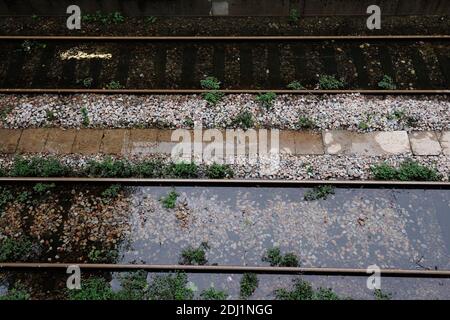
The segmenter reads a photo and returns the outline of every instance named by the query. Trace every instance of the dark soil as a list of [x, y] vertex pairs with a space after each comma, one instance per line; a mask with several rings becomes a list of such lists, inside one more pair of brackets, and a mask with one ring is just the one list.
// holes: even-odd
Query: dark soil
[[158, 36], [235, 35], [390, 35], [414, 34], [419, 35], [448, 34], [450, 28], [450, 18], [445, 16], [428, 16], [384, 17], [382, 21], [382, 29], [369, 31], [366, 26], [366, 17], [305, 17], [296, 22], [290, 22], [288, 17], [156, 17], [155, 21], [142, 17], [126, 17], [123, 23], [82, 22], [81, 30], [68, 30], [66, 26], [66, 17], [38, 17], [0, 17], [0, 35], [97, 35], [112, 36], [116, 35], [143, 36]]

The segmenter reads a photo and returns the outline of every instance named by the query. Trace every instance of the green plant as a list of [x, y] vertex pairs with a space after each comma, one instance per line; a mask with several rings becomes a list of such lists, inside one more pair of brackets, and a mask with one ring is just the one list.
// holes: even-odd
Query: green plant
[[367, 130], [369, 128], [369, 124], [365, 121], [361, 121], [360, 123], [359, 121], [358, 128], [361, 130]]
[[399, 168], [397, 169], [388, 165], [389, 164], [384, 163], [377, 165], [371, 167], [371, 172], [375, 179], [380, 180], [389, 180], [412, 181], [437, 181], [441, 179], [440, 175], [435, 169], [424, 166], [414, 161], [410, 160], [406, 160], [400, 164]]
[[385, 163], [383, 163], [371, 167], [371, 170], [372, 174], [376, 180], [396, 180], [397, 178], [397, 170], [391, 166]]
[[121, 185], [117, 184], [113, 184], [115, 185], [112, 185], [103, 191], [101, 195], [103, 199], [107, 200], [116, 198], [118, 195], [121, 189]]
[[87, 14], [82, 16], [82, 20], [85, 22], [92, 22], [105, 24], [113, 24], [111, 23], [117, 24], [122, 23], [125, 21], [125, 17], [119, 12], [115, 12], [107, 14], [102, 13], [99, 11], [95, 12], [97, 13], [91, 14]]
[[335, 78], [335, 76], [325, 75], [321, 75], [319, 78], [319, 88], [323, 90], [333, 90], [340, 89], [344, 87], [344, 83], [341, 81]]
[[0, 262], [17, 262], [26, 260], [30, 256], [33, 251], [33, 247], [31, 241], [26, 238], [18, 238], [14, 239], [10, 238], [5, 238], [0, 241]]
[[148, 16], [147, 18], [146, 16], [145, 23], [150, 24], [152, 24], [156, 22], [157, 20], [158, 19], [154, 16]]
[[69, 300], [110, 300], [114, 298], [114, 293], [111, 288], [109, 284], [104, 278], [94, 277], [83, 281], [81, 285], [81, 290], [68, 290], [68, 296]]
[[335, 193], [334, 188], [334, 187], [329, 185], [326, 185], [322, 186], [318, 186], [306, 192], [304, 196], [304, 200], [306, 201], [310, 201], [322, 199], [326, 200], [328, 196]]
[[178, 163], [173, 163], [169, 165], [165, 168], [165, 175], [169, 177], [176, 178], [194, 178], [198, 177], [198, 167], [195, 163], [191, 163], [182, 162]]
[[299, 262], [297, 256], [293, 253], [288, 253], [284, 255], [280, 263], [280, 266], [283, 267], [297, 267], [299, 266]]
[[87, 127], [88, 125], [89, 127], [90, 122], [89, 115], [88, 111], [86, 107], [82, 107], [80, 110], [82, 115], [82, 122], [83, 126]]
[[17, 198], [16, 198], [19, 203], [26, 204], [30, 199], [31, 201], [32, 196], [31, 192], [25, 191], [21, 192], [17, 195]]
[[14, 198], [11, 192], [8, 188], [4, 187], [0, 187], [0, 214], [1, 214], [4, 208], [10, 201], [14, 200]]
[[292, 267], [297, 267], [299, 266], [299, 262], [297, 256], [293, 253], [288, 253], [284, 255], [283, 255], [278, 247], [273, 247], [275, 248], [268, 249], [261, 259], [263, 260], [261, 261], [270, 263], [271, 266]]
[[56, 120], [56, 118], [55, 113], [51, 110], [48, 109], [44, 112], [46, 112], [46, 118], [48, 122], [52, 122], [52, 121]]
[[34, 157], [28, 160], [21, 157], [16, 157], [11, 172], [10, 176], [21, 177], [60, 177], [69, 175], [71, 171], [69, 167], [61, 163], [58, 159], [50, 157], [48, 158]]
[[194, 122], [192, 118], [187, 118], [184, 120], [184, 124], [185, 126], [190, 128], [194, 127]]
[[106, 89], [113, 90], [117, 90], [122, 88], [122, 85], [117, 81], [113, 80], [111, 81], [106, 85]]
[[406, 160], [400, 165], [398, 173], [398, 179], [402, 181], [437, 181], [441, 179], [441, 177], [435, 169], [429, 168], [418, 163], [410, 160]]
[[211, 287], [211, 288], [204, 290], [200, 295], [200, 297], [204, 300], [225, 300], [228, 298], [228, 294], [225, 291], [217, 290], [216, 289]]
[[277, 96], [275, 93], [271, 92], [266, 92], [268, 93], [259, 94], [256, 99], [261, 105], [267, 109], [269, 109], [273, 107], [275, 101]]
[[184, 273], [178, 272], [174, 274], [164, 275], [157, 275], [153, 277], [153, 280], [149, 286], [148, 295], [151, 300], [192, 300], [194, 296], [193, 290], [187, 287], [188, 282], [187, 279], [187, 275]]
[[330, 289], [319, 288], [318, 290], [314, 290], [309, 282], [304, 281], [300, 279], [295, 279], [294, 284], [292, 290], [282, 289], [277, 289], [275, 292], [275, 296], [277, 300], [340, 300], [339, 296]]
[[392, 115], [392, 119], [393, 118], [399, 121], [403, 120], [405, 118], [406, 114], [405, 110], [401, 110], [398, 109], [394, 110], [394, 111]]
[[291, 9], [290, 12], [289, 18], [289, 22], [293, 23], [297, 23], [299, 21], [300, 15], [297, 9]]
[[203, 242], [198, 248], [194, 248], [190, 246], [187, 248], [182, 250], [182, 251], [179, 264], [183, 265], [204, 265], [208, 262], [206, 258], [206, 250], [209, 250], [209, 245], [205, 242]]
[[33, 188], [33, 189], [36, 193], [40, 193], [41, 194], [46, 193], [46, 192], [51, 190], [51, 189], [55, 188], [55, 184], [54, 183], [48, 184], [41, 183], [37, 183]]
[[294, 282], [294, 287], [292, 291], [290, 291], [283, 289], [276, 290], [276, 299], [281, 300], [340, 300], [340, 298], [332, 289], [326, 288], [320, 288], [316, 290], [313, 289], [310, 283], [299, 279], [295, 279]]
[[163, 171], [163, 165], [160, 161], [154, 160], [149, 160], [151, 161], [146, 161], [139, 163], [136, 164], [132, 166], [132, 172], [133, 176], [137, 177], [146, 178], [154, 178], [159, 177], [162, 175]]
[[294, 81], [290, 83], [287, 86], [288, 89], [293, 90], [303, 90], [306, 88], [298, 81]]
[[283, 257], [281, 253], [281, 252], [280, 248], [276, 247], [270, 249], [269, 248], [263, 256], [261, 261], [266, 262], [270, 263], [271, 266], [277, 266], [280, 264]]
[[83, 79], [82, 83], [85, 88], [90, 88], [93, 82], [93, 78], [89, 77], [88, 77], [84, 79]]
[[241, 279], [240, 284], [240, 295], [241, 299], [248, 299], [254, 292], [258, 286], [259, 285], [259, 281], [256, 274], [252, 273], [244, 273]]
[[405, 124], [406, 122], [407, 126], [412, 127], [416, 125], [419, 121], [419, 119], [413, 116], [406, 116], [405, 119]]
[[117, 260], [118, 256], [118, 251], [114, 249], [110, 250], [104, 249], [98, 249], [94, 247], [88, 254], [88, 260], [93, 263], [113, 263]]
[[0, 296], [0, 301], [11, 301], [28, 300], [30, 299], [30, 295], [26, 289], [23, 285], [19, 283], [20, 284], [15, 284], [12, 288], [8, 290], [7, 294]]
[[112, 12], [109, 17], [111, 22], [116, 24], [123, 23], [125, 21], [125, 17], [119, 12]]
[[175, 208], [177, 199], [179, 195], [173, 188], [166, 197], [162, 197], [160, 200], [162, 203], [163, 207], [167, 209], [171, 209]]
[[390, 76], [386, 75], [384, 75], [381, 81], [378, 83], [378, 87], [379, 87], [386, 90], [395, 90], [397, 87], [394, 82], [393, 80]]
[[373, 293], [376, 300], [391, 300], [392, 296], [392, 294], [390, 293], [386, 293], [384, 292], [380, 289], [375, 289]]
[[299, 119], [298, 124], [299, 128], [304, 129], [311, 129], [315, 128], [316, 124], [313, 120], [307, 117], [301, 116]]
[[0, 120], [3, 122], [5, 122], [8, 115], [12, 110], [14, 108], [10, 106], [5, 106], [4, 108], [3, 106], [1, 110], [0, 108]]
[[212, 91], [210, 91], [202, 94], [203, 99], [207, 101], [208, 104], [213, 105], [217, 104], [222, 98], [223, 97], [223, 93], [219, 92], [220, 87], [221, 83], [217, 78], [210, 76], [200, 81], [201, 86], [203, 89], [210, 90]]
[[31, 16], [32, 21], [33, 20], [37, 20], [38, 19], [38, 15], [34, 14]]
[[253, 127], [254, 125], [254, 121], [252, 113], [249, 111], [241, 111], [232, 121], [232, 126], [242, 128], [246, 130]]
[[225, 164], [224, 165], [215, 163], [207, 167], [206, 171], [206, 175], [211, 179], [219, 179], [232, 178], [234, 175], [234, 173], [230, 166]]
[[205, 101], [210, 105], [215, 105], [221, 100], [224, 95], [222, 92], [216, 91], [209, 91], [211, 92], [202, 93], [202, 96]]
[[122, 289], [116, 293], [114, 298], [117, 300], [147, 300], [149, 286], [147, 281], [147, 277], [148, 273], [142, 269], [138, 271], [132, 272], [120, 277], [120, 280]]
[[102, 161], [89, 161], [85, 169], [85, 173], [89, 176], [102, 177], [111, 177], [126, 178], [132, 176], [132, 167], [127, 161], [123, 160], [114, 160], [108, 157]]
[[213, 77], [210, 76], [200, 81], [201, 86], [203, 89], [212, 90], [219, 90], [220, 88], [221, 83], [217, 78]]

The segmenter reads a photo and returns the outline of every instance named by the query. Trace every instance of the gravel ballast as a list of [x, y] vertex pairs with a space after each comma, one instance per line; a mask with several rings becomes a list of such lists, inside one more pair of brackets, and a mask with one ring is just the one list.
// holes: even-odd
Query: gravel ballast
[[[235, 179], [272, 179], [295, 180], [365, 180], [374, 179], [370, 167], [384, 162], [397, 168], [403, 161], [412, 160], [437, 170], [443, 181], [449, 181], [450, 165], [450, 156], [446, 155], [434, 156], [414, 156], [410, 154], [400, 155], [370, 156], [342, 155], [308, 155], [302, 156], [281, 154], [279, 163], [259, 159], [254, 163], [246, 157], [236, 158], [234, 164], [229, 164], [233, 170]], [[147, 160], [158, 160], [168, 164], [172, 162], [171, 156], [155, 155], [147, 155], [124, 157], [115, 157], [101, 155], [84, 156], [74, 154], [56, 157], [63, 163], [78, 172], [87, 165], [90, 160], [100, 161], [108, 158], [129, 160], [132, 164]], [[0, 155], [0, 167], [8, 171], [12, 166], [16, 155]], [[199, 167], [199, 178], [205, 178], [206, 166], [209, 164], [201, 163]], [[50, 157], [46, 154], [22, 155], [26, 158], [39, 156], [44, 157]], [[266, 168], [270, 167], [272, 171]]]
[[[428, 130], [437, 131], [450, 129], [450, 99], [446, 96], [368, 96], [356, 94], [314, 96], [316, 95], [279, 95], [271, 108], [267, 109], [258, 102], [255, 95], [243, 95], [233, 94], [227, 95], [216, 105], [208, 105], [200, 95], [108, 95], [76, 94], [74, 95], [0, 95], [0, 109], [1, 119], [0, 126], [4, 128], [51, 127], [74, 128], [86, 127], [97, 128], [175, 128], [199, 126], [206, 128], [220, 128], [233, 127], [233, 121], [242, 111], [249, 111], [253, 115], [254, 127], [289, 129], [311, 129], [318, 130], [345, 129], [353, 131], [376, 131], [413, 130], [417, 131]], [[311, 120], [312, 126], [307, 128], [302, 127], [299, 123], [300, 118]]]

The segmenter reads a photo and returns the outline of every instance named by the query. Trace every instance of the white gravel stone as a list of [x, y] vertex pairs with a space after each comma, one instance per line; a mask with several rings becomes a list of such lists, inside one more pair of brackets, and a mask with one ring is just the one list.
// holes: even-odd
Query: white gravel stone
[[185, 127], [187, 122], [193, 122], [197, 126], [212, 128], [230, 127], [234, 118], [243, 110], [250, 111], [255, 118], [255, 126], [288, 129], [297, 129], [299, 118], [303, 117], [314, 121], [317, 130], [334, 129], [345, 129], [355, 131], [396, 131], [400, 130], [415, 131], [438, 131], [450, 129], [450, 99], [446, 96], [365, 96], [357, 94], [325, 96], [279, 95], [271, 109], [267, 110], [258, 103], [253, 95], [227, 95], [215, 106], [210, 106], [198, 95], [99, 95], [79, 94], [75, 95], [0, 95], [1, 106], [9, 110], [1, 126], [8, 128], [16, 128], [52, 126], [57, 127], [83, 127], [82, 107], [87, 109], [90, 127], [112, 127], [116, 128], [135, 127], [167, 127], [174, 128]]

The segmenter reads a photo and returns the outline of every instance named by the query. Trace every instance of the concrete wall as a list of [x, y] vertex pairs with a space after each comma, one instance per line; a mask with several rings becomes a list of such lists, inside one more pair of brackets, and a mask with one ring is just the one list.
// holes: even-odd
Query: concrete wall
[[381, 6], [383, 14], [388, 15], [439, 15], [450, 14], [450, 0], [445, 0], [0, 0], [0, 15], [64, 15], [68, 4], [78, 4], [85, 13], [91, 13], [99, 10], [103, 12], [119, 11], [129, 16], [150, 15], [208, 15], [212, 12], [218, 15], [246, 15], [279, 16], [288, 15], [291, 9], [295, 8], [303, 15], [366, 15], [366, 8], [373, 3]]

